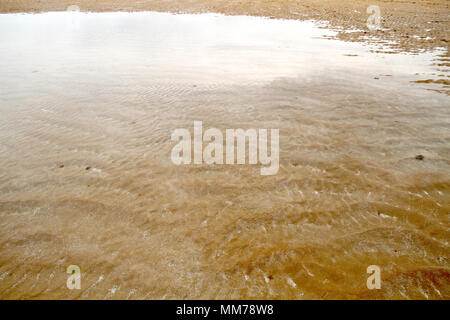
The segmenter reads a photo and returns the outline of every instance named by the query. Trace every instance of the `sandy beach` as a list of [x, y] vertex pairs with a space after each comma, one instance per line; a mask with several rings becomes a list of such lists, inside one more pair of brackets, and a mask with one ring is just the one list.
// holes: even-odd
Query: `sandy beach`
[[[0, 256], [0, 299], [450, 299], [449, 239], [450, 185], [449, 33], [449, 1], [364, 1], [360, 0], [250, 1], [201, 0], [139, 1], [61, 1], [1, 0], [1, 13], [37, 13], [0, 15]], [[185, 128], [193, 133], [194, 121], [202, 121], [204, 129], [254, 128], [279, 129], [279, 168], [275, 175], [261, 176], [259, 164], [198, 164], [176, 165], [170, 160], [175, 142], [170, 138], [176, 128]], [[368, 5], [381, 7], [382, 30], [371, 32], [366, 26]], [[81, 289], [67, 289], [67, 266], [76, 265], [81, 268]], [[381, 266], [381, 289], [373, 290], [367, 287], [367, 266]], [[76, 5], [89, 14], [63, 15], [68, 5]]]

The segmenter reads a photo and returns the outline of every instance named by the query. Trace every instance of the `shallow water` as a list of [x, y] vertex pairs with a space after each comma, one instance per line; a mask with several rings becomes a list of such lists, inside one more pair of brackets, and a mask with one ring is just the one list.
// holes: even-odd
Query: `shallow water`
[[[417, 55], [374, 53], [376, 47], [325, 39], [334, 32], [318, 27], [317, 23], [215, 15], [177, 15], [143, 12], [139, 13], [51, 13], [31, 15], [0, 14], [0, 298], [158, 299], [163, 298], [285, 298], [289, 299], [334, 298], [449, 298], [449, 215], [450, 96], [432, 90], [442, 90], [442, 84], [412, 83], [448, 73], [432, 64], [442, 51]], [[275, 176], [260, 176], [260, 165], [174, 165], [170, 159], [172, 131], [177, 128], [192, 129], [194, 120], [203, 121], [204, 128], [280, 128], [280, 169]], [[81, 290], [68, 290], [66, 268], [73, 264], [82, 267]], [[368, 265], [381, 267], [382, 289], [370, 291], [366, 286]]]

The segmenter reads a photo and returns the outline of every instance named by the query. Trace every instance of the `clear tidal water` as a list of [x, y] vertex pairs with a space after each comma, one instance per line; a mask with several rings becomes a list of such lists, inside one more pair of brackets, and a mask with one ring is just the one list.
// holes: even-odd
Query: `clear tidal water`
[[[335, 33], [312, 21], [306, 22], [211, 14], [183, 15], [147, 12], [135, 13], [61, 13], [0, 15], [0, 299], [60, 298], [99, 299], [256, 299], [449, 298], [450, 120], [450, 101], [445, 84], [414, 82], [448, 77], [448, 69], [434, 63], [444, 51], [416, 55], [375, 53], [372, 46], [326, 39]], [[260, 165], [174, 165], [170, 159], [172, 131], [177, 128], [193, 129], [193, 121], [203, 121], [203, 128], [278, 128], [280, 132], [280, 169], [275, 176], [260, 176]], [[382, 289], [370, 291], [366, 286], [368, 265], [377, 265], [381, 268]], [[81, 290], [69, 290], [66, 285], [68, 265], [81, 266]]]

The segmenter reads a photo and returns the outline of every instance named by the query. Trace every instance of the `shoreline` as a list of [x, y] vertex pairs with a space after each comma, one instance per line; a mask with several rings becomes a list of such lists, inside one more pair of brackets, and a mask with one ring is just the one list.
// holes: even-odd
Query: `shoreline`
[[[158, 1], [102, 0], [94, 2], [86, 0], [46, 0], [45, 3], [35, 0], [28, 0], [20, 1], [7, 0], [0, 2], [0, 13], [40, 13], [52, 11], [64, 11], [71, 5], [77, 5], [83, 12], [109, 12], [118, 11], [127, 12], [144, 11], [167, 12], [177, 14], [186, 13], [190, 14], [215, 13], [230, 15], [242, 15], [266, 17], [276, 19], [311, 20], [327, 22], [327, 27], [338, 32], [335, 38], [340, 40], [356, 42], [363, 42], [380, 45], [382, 53], [387, 48], [396, 52], [402, 52], [415, 53], [443, 48], [447, 51], [442, 57], [448, 57], [449, 40], [447, 31], [450, 24], [448, 17], [449, 4], [434, 0], [406, 0], [401, 3], [393, 2], [358, 0], [307, 0], [300, 2], [292, 0], [283, 0], [279, 1], [261, 0], [256, 1], [196, 0], [184, 1], [180, 0]], [[366, 25], [369, 15], [366, 11], [370, 5], [378, 5], [381, 10], [381, 30], [371, 32]], [[447, 60], [444, 60], [446, 68], [450, 65]]]

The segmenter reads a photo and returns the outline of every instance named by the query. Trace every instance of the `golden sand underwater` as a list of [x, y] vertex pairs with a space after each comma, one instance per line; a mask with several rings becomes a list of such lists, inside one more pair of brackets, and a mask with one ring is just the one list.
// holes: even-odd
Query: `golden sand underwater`
[[[192, 2], [188, 10], [176, 1], [165, 1], [150, 7], [136, 5], [138, 10], [216, 12], [233, 15], [142, 12], [0, 14], [0, 269], [0, 299], [450, 299], [449, 241], [450, 179], [450, 98], [448, 94], [448, 24], [428, 23], [433, 40], [427, 43], [425, 38], [407, 41], [402, 37], [410, 22], [401, 15], [407, 6], [401, 3], [392, 18], [402, 22], [396, 31], [375, 34], [345, 35], [336, 27], [350, 2], [342, 2], [330, 24], [296, 18], [304, 7], [285, 6], [284, 16], [261, 0], [241, 9], [233, 0], [226, 9], [222, 1]], [[204, 129], [252, 128], [279, 129], [279, 169], [276, 175], [261, 176], [261, 165], [194, 164], [177, 166], [171, 161], [172, 133], [177, 127], [193, 130], [194, 121], [202, 121]], [[49, 1], [36, 7], [33, 1], [2, 1], [1, 12], [64, 10]], [[437, 21], [447, 14], [445, 8], [418, 1], [426, 10], [417, 20]], [[72, 264], [81, 267], [81, 289], [68, 290], [66, 268]], [[367, 287], [367, 266], [378, 265], [381, 271], [381, 289], [371, 290]], [[104, 11], [130, 10], [121, 2], [112, 7], [104, 0]], [[353, 21], [366, 21], [365, 1], [354, 2], [362, 17]], [[388, 9], [380, 4], [387, 29], [393, 29]], [[333, 2], [324, 0], [321, 7], [303, 11], [310, 17]], [[79, 7], [95, 11], [94, 2], [81, 1]], [[245, 14], [290, 18], [283, 20], [238, 15]], [[420, 8], [409, 4], [413, 16]]]

